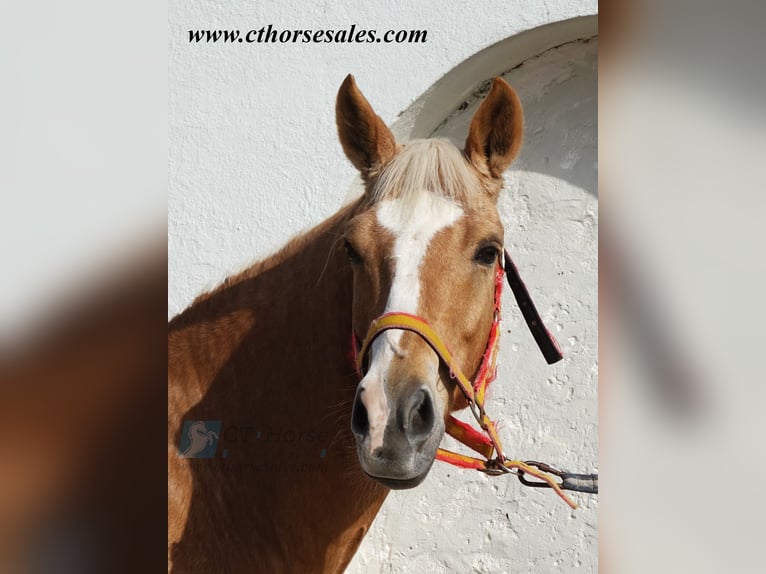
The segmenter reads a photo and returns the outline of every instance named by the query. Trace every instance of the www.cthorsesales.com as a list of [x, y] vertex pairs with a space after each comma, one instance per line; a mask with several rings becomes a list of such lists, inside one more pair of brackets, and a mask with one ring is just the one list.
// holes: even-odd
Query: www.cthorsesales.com
[[389, 30], [382, 32], [372, 29], [359, 28], [354, 24], [347, 28], [335, 30], [331, 29], [314, 30], [310, 29], [279, 29], [270, 24], [259, 29], [241, 30], [188, 30], [190, 43], [280, 43], [284, 44], [317, 43], [425, 43], [427, 39], [427, 30]]

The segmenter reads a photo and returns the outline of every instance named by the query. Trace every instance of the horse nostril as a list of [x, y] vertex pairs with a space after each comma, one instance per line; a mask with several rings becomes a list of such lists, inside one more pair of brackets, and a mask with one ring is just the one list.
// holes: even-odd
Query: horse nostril
[[361, 438], [365, 437], [369, 432], [369, 422], [367, 410], [361, 398], [362, 389], [360, 389], [356, 395], [352, 411], [351, 429], [354, 434]]
[[431, 434], [433, 430], [435, 422], [435, 416], [434, 405], [431, 393], [427, 388], [423, 387], [413, 394], [409, 402], [409, 410], [405, 419], [408, 422], [406, 432], [409, 437], [419, 442], [425, 441]]

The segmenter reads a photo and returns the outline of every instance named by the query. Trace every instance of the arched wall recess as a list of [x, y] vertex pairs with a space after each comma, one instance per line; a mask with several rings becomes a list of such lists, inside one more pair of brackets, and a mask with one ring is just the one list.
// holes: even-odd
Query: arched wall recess
[[441, 123], [464, 102], [473, 98], [484, 82], [495, 76], [502, 75], [530, 58], [537, 56], [550, 49], [571, 42], [595, 37], [598, 33], [598, 16], [594, 15], [560, 21], [529, 30], [501, 41], [478, 52], [448, 72], [400, 114], [392, 126], [393, 133], [401, 141], [432, 136]]

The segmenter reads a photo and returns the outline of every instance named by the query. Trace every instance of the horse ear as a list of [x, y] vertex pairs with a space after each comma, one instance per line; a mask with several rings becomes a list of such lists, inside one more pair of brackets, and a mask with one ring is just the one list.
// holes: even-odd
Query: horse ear
[[496, 77], [488, 94], [473, 117], [465, 145], [465, 154], [480, 171], [489, 173], [492, 178], [499, 180], [518, 153], [521, 147], [523, 130], [523, 113], [520, 101], [515, 91], [501, 77]]
[[345, 79], [338, 92], [336, 103], [336, 122], [341, 144], [346, 155], [351, 162], [361, 173], [364, 180], [368, 181], [394, 154], [396, 150], [395, 138], [383, 121], [376, 114], [367, 100], [358, 88], [353, 75], [349, 74]]

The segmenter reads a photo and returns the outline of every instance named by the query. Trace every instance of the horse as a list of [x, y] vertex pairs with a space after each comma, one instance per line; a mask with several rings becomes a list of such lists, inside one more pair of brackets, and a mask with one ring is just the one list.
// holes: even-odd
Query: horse
[[[341, 148], [362, 177], [364, 193], [312, 229], [292, 239], [284, 248], [201, 295], [168, 325], [168, 569], [173, 572], [344, 572], [391, 489], [413, 488], [425, 479], [436, 457], [448, 417], [468, 404], [447, 366], [425, 339], [410, 331], [393, 329], [380, 333], [368, 347], [360, 374], [353, 361], [354, 352], [375, 318], [390, 312], [421, 317], [448, 343], [455, 364], [469, 376], [479, 369], [493, 321], [496, 270], [502, 261], [504, 229], [496, 206], [505, 171], [520, 151], [523, 127], [522, 107], [516, 92], [498, 77], [473, 116], [463, 150], [444, 139], [425, 139], [399, 143], [349, 75], [340, 86], [336, 101], [336, 121]], [[222, 428], [214, 458], [182, 457], [179, 446], [185, 421], [220, 421]]]

